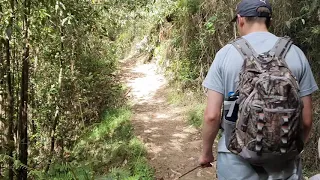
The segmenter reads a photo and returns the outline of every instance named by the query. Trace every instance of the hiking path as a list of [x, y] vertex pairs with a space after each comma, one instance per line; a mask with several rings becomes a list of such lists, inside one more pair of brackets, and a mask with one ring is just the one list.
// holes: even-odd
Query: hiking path
[[[121, 61], [122, 80], [127, 86], [129, 90], [127, 95], [130, 101], [133, 105], [133, 110], [132, 123], [134, 127], [135, 135], [144, 143], [147, 150], [149, 163], [155, 170], [155, 175], [157, 180], [169, 180], [178, 179], [181, 175], [198, 166], [198, 160], [201, 150], [201, 131], [188, 124], [186, 120], [186, 107], [174, 105], [169, 103], [167, 98], [169, 85], [163, 74], [158, 73], [156, 63], [140, 63], [139, 59], [133, 58]], [[216, 179], [215, 170], [215, 163], [213, 167], [205, 169], [199, 168], [182, 177], [181, 180], [208, 180]]]

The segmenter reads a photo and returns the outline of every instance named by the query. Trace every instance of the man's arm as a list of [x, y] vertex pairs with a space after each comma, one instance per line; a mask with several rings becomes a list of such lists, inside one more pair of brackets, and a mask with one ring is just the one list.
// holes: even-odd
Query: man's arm
[[221, 109], [223, 101], [223, 95], [217, 92], [208, 89], [208, 93], [207, 104], [204, 116], [203, 129], [203, 149], [202, 154], [199, 160], [201, 165], [206, 166], [214, 160], [213, 156], [212, 147], [219, 130], [221, 121], [220, 122], [221, 113]]
[[304, 141], [306, 144], [309, 139], [311, 130], [312, 130], [312, 97], [313, 96], [310, 95], [302, 97], [302, 101], [304, 106], [302, 114], [303, 119], [304, 137]]

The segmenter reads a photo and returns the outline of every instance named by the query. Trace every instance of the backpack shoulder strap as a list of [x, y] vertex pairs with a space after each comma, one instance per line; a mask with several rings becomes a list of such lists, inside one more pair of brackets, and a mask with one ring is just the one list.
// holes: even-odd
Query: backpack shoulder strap
[[284, 59], [290, 48], [293, 43], [290, 37], [286, 36], [284, 37], [280, 37], [273, 48], [270, 50], [270, 54], [274, 54], [275, 57], [280, 57], [278, 58]]
[[232, 44], [239, 52], [244, 59], [246, 59], [246, 58], [251, 56], [258, 57], [258, 55], [249, 43], [248, 41], [243, 38], [239, 38], [237, 39], [236, 39], [230, 42], [229, 44]]

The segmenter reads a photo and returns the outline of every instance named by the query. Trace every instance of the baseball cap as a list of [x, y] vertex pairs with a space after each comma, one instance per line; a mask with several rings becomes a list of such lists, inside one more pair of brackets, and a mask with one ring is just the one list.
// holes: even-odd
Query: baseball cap
[[[269, 0], [243, 0], [237, 5], [236, 9], [236, 13], [243, 17], [267, 17], [271, 18], [272, 12], [272, 8], [269, 2]], [[265, 7], [269, 9], [270, 11], [270, 13], [263, 12], [259, 12], [256, 10], [261, 7]], [[237, 14], [232, 20], [231, 22], [235, 22], [237, 18]]]

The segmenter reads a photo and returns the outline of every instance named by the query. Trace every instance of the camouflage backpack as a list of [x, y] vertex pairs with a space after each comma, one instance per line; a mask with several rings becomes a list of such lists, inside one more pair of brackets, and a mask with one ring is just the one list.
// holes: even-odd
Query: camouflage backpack
[[258, 55], [245, 39], [239, 38], [231, 43], [240, 53], [244, 59], [244, 63], [240, 72], [238, 85], [236, 93], [239, 98], [234, 102], [238, 105], [237, 118], [235, 126], [228, 139], [226, 139], [228, 149], [232, 152], [239, 155], [253, 164], [261, 164], [273, 162], [284, 162], [289, 159], [295, 158], [303, 150], [302, 131], [302, 111], [303, 105], [299, 95], [299, 84], [287, 65], [284, 58], [293, 43], [288, 36], [279, 39], [273, 48], [269, 51]]

